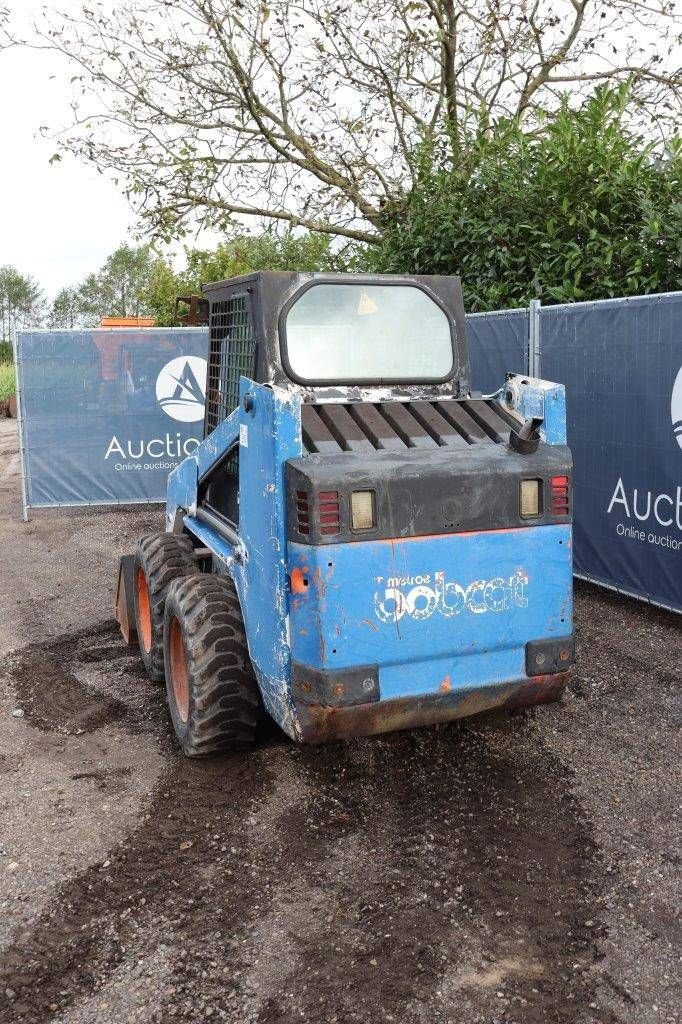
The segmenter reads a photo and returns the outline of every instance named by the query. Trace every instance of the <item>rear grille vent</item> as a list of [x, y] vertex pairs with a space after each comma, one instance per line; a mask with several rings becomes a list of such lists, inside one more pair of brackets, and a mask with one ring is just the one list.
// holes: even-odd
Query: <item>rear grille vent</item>
[[551, 478], [551, 507], [552, 515], [557, 516], [565, 516], [569, 514], [569, 478], [566, 476], [557, 476]]
[[308, 494], [306, 490], [296, 490], [296, 507], [297, 511], [296, 518], [298, 532], [304, 535], [309, 535], [310, 531], [310, 518]]
[[318, 523], [320, 527], [320, 533], [324, 535], [332, 535], [340, 533], [340, 515], [339, 496], [337, 491], [324, 491], [318, 493]]
[[466, 448], [478, 444], [504, 444], [508, 441], [511, 425], [518, 422], [495, 401], [478, 399], [460, 400], [445, 399], [440, 401], [417, 400], [409, 402], [303, 404], [302, 410], [303, 442], [307, 453], [336, 454], [346, 451], [404, 451], [408, 449]]

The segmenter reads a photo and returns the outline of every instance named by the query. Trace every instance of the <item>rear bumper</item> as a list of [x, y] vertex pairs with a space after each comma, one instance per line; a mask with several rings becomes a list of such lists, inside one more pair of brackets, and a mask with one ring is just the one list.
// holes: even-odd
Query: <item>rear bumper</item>
[[[381, 699], [394, 699], [437, 691], [444, 678], [449, 675], [453, 689], [474, 689], [485, 684], [501, 683], [533, 674], [526, 666], [525, 650], [528, 642], [558, 639], [572, 634], [572, 580], [570, 524], [455, 535], [415, 537], [328, 546], [289, 545], [290, 611], [289, 631], [292, 662], [323, 673], [334, 673], [370, 665], [379, 667]], [[537, 668], [545, 675], [570, 666], [544, 663]]]
[[572, 673], [566, 671], [547, 675], [541, 675], [473, 689], [463, 689], [442, 693], [405, 697], [344, 707], [305, 703], [299, 700], [295, 702], [301, 741], [312, 743], [370, 735], [445, 722], [494, 709], [508, 710], [558, 700]]
[[554, 700], [563, 687], [573, 661], [571, 535], [569, 524], [533, 528], [319, 546], [289, 545], [291, 592], [290, 599], [291, 695], [296, 708], [301, 738], [310, 742], [390, 731], [463, 717], [491, 709]]

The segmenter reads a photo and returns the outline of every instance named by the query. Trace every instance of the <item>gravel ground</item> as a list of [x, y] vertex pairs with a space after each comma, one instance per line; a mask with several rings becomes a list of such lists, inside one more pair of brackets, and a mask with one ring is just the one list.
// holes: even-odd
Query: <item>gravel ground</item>
[[577, 590], [578, 672], [560, 705], [316, 748], [296, 748], [272, 727], [250, 753], [200, 764], [185, 761], [175, 749], [160, 690], [148, 682], [136, 655], [123, 645], [111, 616], [115, 560], [143, 531], [161, 527], [159, 509], [55, 512], [21, 523], [14, 423], [0, 423], [0, 1023], [57, 1021], [61, 1024], [188, 1021], [438, 1024], [581, 1022], [643, 1024], [678, 1021], [679, 1017], [679, 747], [677, 739], [682, 645], [680, 618], [581, 584]]

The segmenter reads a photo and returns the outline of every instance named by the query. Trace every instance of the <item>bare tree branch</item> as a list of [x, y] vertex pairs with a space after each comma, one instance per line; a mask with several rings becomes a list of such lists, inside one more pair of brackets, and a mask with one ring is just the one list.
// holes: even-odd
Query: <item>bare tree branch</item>
[[[383, 205], [398, 203], [417, 180], [419, 143], [426, 139], [458, 161], [467, 137], [484, 122], [521, 115], [531, 130], [542, 110], [557, 104], [564, 86], [578, 102], [597, 82], [630, 80], [638, 111], [661, 131], [679, 115], [681, 80], [673, 58], [681, 27], [671, 0], [297, 0], [119, 0], [90, 0], [79, 10], [45, 16], [25, 44], [60, 51], [73, 66], [73, 123], [59, 135], [61, 147], [120, 179], [139, 214], [142, 227], [161, 237], [179, 236], [197, 224], [225, 229], [246, 218], [282, 223], [364, 242], [380, 239]], [[0, 45], [18, 41], [4, 28], [0, 1]]]

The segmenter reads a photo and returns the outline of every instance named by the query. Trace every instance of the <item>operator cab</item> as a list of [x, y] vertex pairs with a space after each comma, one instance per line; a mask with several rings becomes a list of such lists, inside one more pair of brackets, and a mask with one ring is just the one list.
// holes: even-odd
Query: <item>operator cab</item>
[[[205, 437], [238, 406], [241, 376], [300, 394], [303, 457], [289, 461], [286, 468], [289, 540], [314, 542], [347, 542], [372, 536], [404, 536], [538, 525], [549, 517], [552, 450], [531, 458], [509, 450], [510, 435], [518, 433], [524, 420], [500, 402], [472, 394], [461, 287], [456, 277], [339, 275], [261, 272], [207, 287], [210, 308]], [[206, 487], [205, 504], [232, 523], [238, 524], [238, 444]], [[355, 528], [346, 482], [351, 477], [366, 513], [354, 520], [367, 526]], [[523, 506], [519, 496], [519, 478], [532, 470], [535, 483], [528, 484]], [[322, 503], [316, 495], [336, 496]]]
[[239, 376], [243, 375], [259, 383], [298, 388], [304, 402], [344, 399], [357, 402], [381, 386], [384, 396], [404, 397], [448, 395], [463, 396], [469, 392], [469, 365], [460, 279], [431, 276], [372, 276], [261, 272], [204, 287], [210, 303], [210, 340], [205, 429], [205, 437], [238, 405]]

